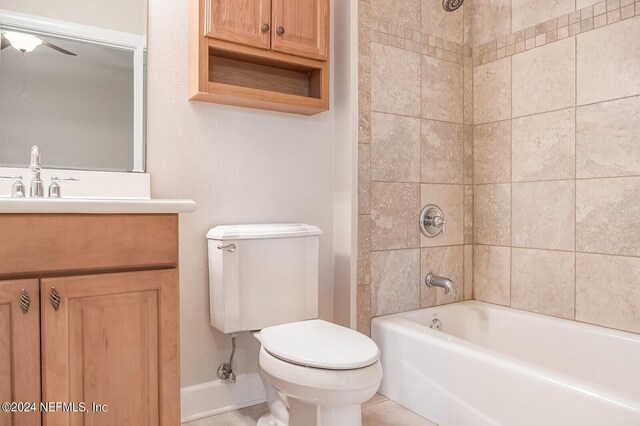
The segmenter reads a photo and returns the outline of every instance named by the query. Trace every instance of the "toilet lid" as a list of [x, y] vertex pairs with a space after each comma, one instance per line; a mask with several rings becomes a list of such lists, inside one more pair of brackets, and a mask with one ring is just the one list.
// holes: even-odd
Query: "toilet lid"
[[260, 333], [260, 339], [263, 347], [271, 354], [276, 357], [289, 362], [305, 366], [334, 370], [355, 369], [371, 365], [379, 359], [380, 353], [378, 347], [370, 338], [356, 331], [321, 320], [310, 320], [264, 328]]

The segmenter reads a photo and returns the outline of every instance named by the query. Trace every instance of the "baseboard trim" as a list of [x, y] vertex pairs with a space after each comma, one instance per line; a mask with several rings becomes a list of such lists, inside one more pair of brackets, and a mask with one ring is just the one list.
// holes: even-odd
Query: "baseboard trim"
[[181, 388], [181, 422], [187, 422], [265, 402], [266, 398], [264, 387], [258, 373], [239, 375], [235, 383], [226, 383], [220, 380]]

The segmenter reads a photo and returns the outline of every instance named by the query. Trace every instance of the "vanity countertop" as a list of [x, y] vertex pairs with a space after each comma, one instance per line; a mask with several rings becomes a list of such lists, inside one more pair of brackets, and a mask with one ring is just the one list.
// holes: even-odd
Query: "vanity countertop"
[[173, 199], [104, 199], [70, 198], [51, 199], [47, 198], [8, 198], [0, 197], [0, 214], [14, 214], [18, 213], [31, 214], [43, 213], [66, 214], [166, 214], [189, 213], [196, 211], [196, 204], [193, 200]]

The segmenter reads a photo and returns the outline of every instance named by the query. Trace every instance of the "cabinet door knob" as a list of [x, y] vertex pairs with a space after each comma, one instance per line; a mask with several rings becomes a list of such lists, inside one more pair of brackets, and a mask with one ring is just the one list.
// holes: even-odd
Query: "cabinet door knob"
[[270, 25], [268, 23], [264, 23], [261, 28], [263, 32], [268, 32], [270, 29]]
[[27, 291], [23, 288], [20, 293], [19, 299], [19, 303], [22, 310], [24, 314], [28, 313], [30, 305], [30, 298]]
[[56, 288], [52, 287], [50, 291], [50, 302], [55, 311], [58, 311], [60, 306], [61, 299], [59, 294]]
[[277, 28], [277, 32], [279, 35], [283, 35], [285, 32], [285, 31], [284, 27], [281, 26]]

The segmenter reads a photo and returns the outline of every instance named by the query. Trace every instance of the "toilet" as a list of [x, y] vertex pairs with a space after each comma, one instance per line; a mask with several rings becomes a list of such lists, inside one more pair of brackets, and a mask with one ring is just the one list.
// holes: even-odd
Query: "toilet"
[[318, 262], [320, 229], [312, 225], [298, 224], [254, 224], [216, 226], [207, 233], [208, 245], [211, 316], [211, 325], [225, 333], [250, 332], [260, 341], [259, 366], [270, 412], [259, 419], [258, 426], [361, 426], [361, 404], [375, 395], [382, 379], [382, 371], [379, 359], [380, 353], [376, 344], [366, 336], [353, 330], [318, 319]]

